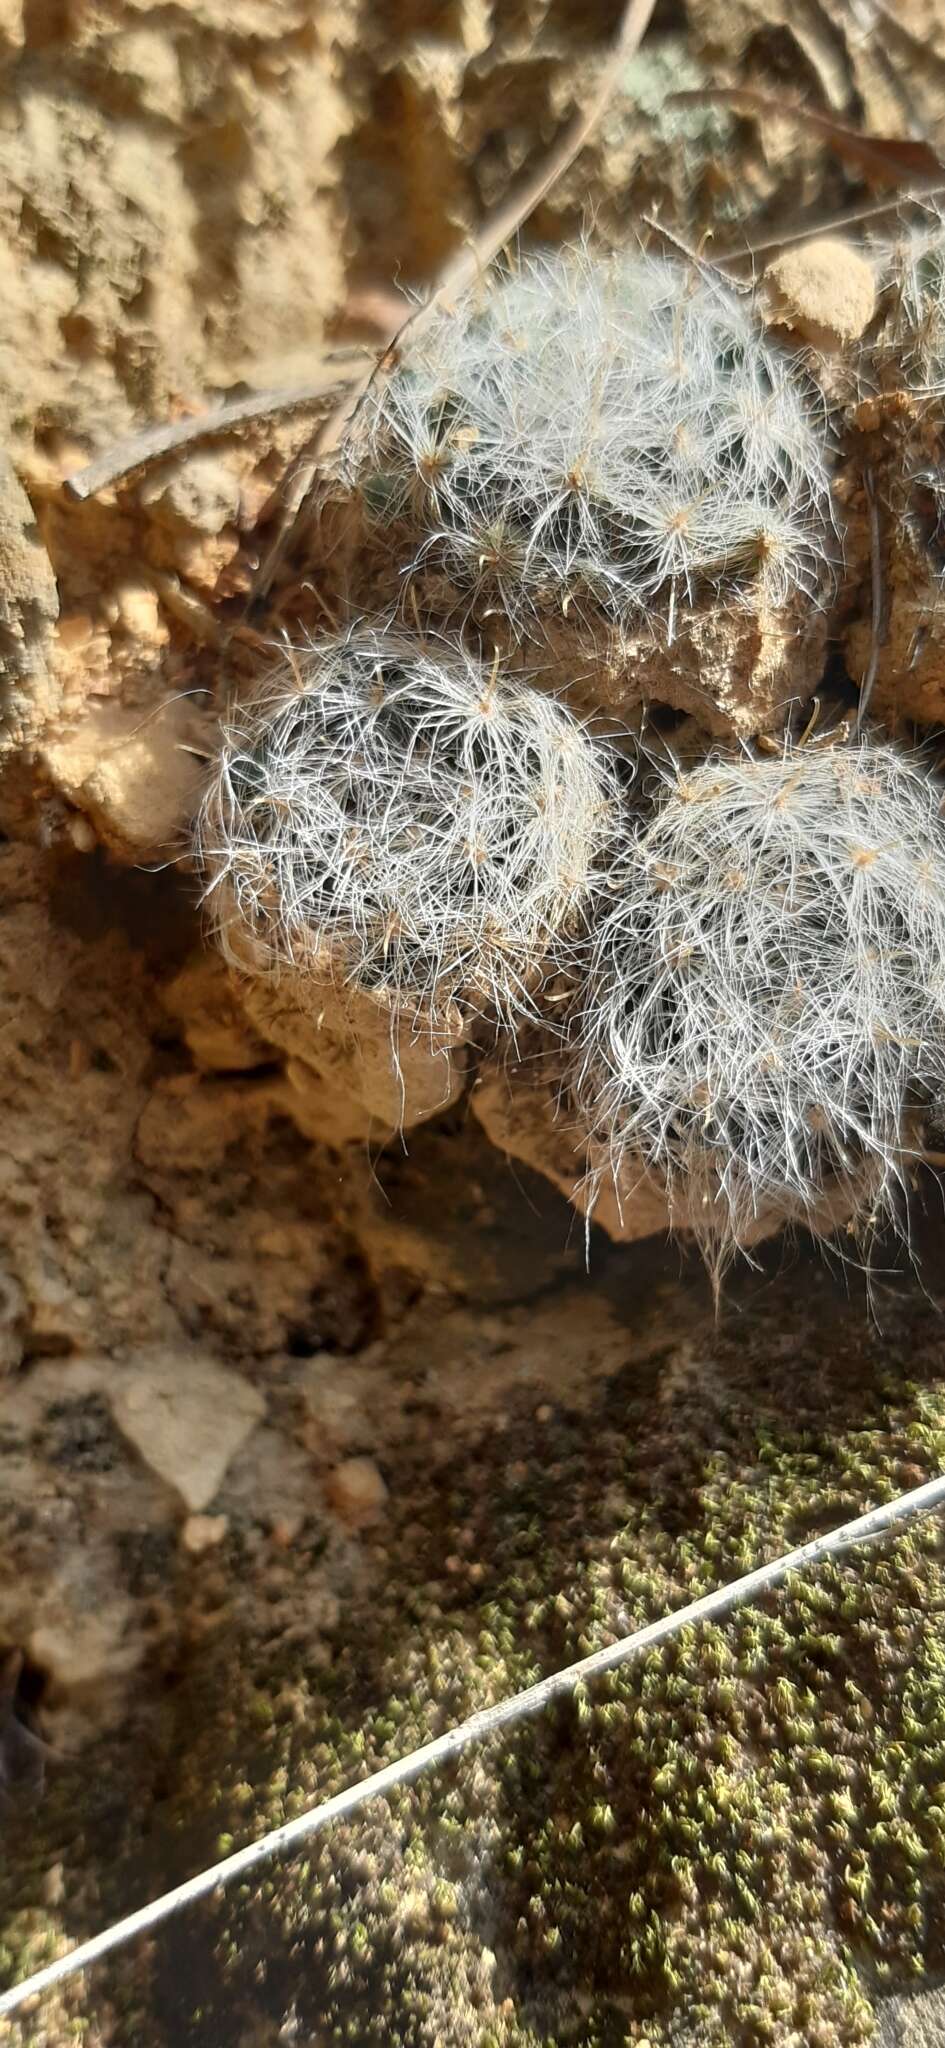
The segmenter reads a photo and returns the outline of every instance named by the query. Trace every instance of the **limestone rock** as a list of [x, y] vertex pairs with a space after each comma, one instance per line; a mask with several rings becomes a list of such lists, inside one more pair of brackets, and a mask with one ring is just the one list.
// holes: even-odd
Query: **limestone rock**
[[388, 1495], [388, 1489], [381, 1473], [373, 1460], [363, 1455], [347, 1459], [333, 1470], [326, 1483], [326, 1492], [329, 1502], [341, 1519], [354, 1528], [367, 1526], [379, 1519]]
[[471, 1108], [492, 1142], [502, 1151], [544, 1175], [565, 1194], [581, 1215], [590, 1215], [615, 1242], [628, 1242], [668, 1230], [670, 1219], [665, 1194], [657, 1182], [643, 1171], [618, 1194], [611, 1177], [602, 1174], [597, 1185], [589, 1172], [590, 1162], [585, 1142], [556, 1111], [556, 1093], [552, 1078], [536, 1077], [533, 1069], [508, 1062], [485, 1067], [471, 1096]]
[[764, 269], [763, 287], [770, 320], [788, 329], [792, 335], [827, 353], [853, 344], [864, 333], [876, 309], [876, 279], [869, 261], [857, 250], [837, 237], [823, 237], [782, 253]]
[[230, 1462], [264, 1413], [264, 1398], [250, 1382], [205, 1355], [157, 1348], [139, 1357], [109, 1390], [114, 1421], [152, 1469], [177, 1491], [192, 1515], [204, 1510], [216, 1495]]
[[50, 735], [40, 750], [40, 759], [57, 792], [76, 809], [87, 814], [102, 839], [115, 852], [135, 860], [158, 859], [179, 851], [182, 832], [196, 804], [202, 767], [190, 747], [198, 733], [194, 714], [187, 702], [170, 697], [152, 713], [111, 701], [91, 701], [81, 723], [68, 732]]
[[293, 1094], [295, 1119], [304, 1134], [335, 1147], [408, 1129], [447, 1109], [461, 1092], [465, 1077], [462, 1018], [453, 1010], [439, 1027], [424, 1017], [399, 1013], [380, 1001], [330, 982], [239, 976], [238, 989], [250, 1019], [259, 1032], [288, 1055], [287, 1077]]
[[129, 1661], [121, 1652], [121, 1639], [124, 1627], [131, 1615], [131, 1603], [117, 1599], [106, 1607], [82, 1614], [78, 1612], [73, 1599], [65, 1597], [58, 1604], [50, 1588], [47, 1610], [28, 1638], [27, 1647], [31, 1658], [64, 1693], [81, 1690], [105, 1680], [112, 1681]]
[[778, 609], [759, 596], [757, 602], [727, 607], [715, 604], [680, 615], [672, 641], [658, 620], [637, 634], [600, 628], [594, 645], [585, 624], [544, 626], [542, 659], [535, 677], [562, 694], [579, 714], [622, 729], [633, 714], [650, 705], [666, 705], [691, 716], [703, 731], [724, 739], [742, 740], [782, 728], [790, 707], [809, 700], [822, 674], [827, 630], [826, 610], [804, 598]]
[[181, 1538], [182, 1546], [189, 1554], [197, 1556], [218, 1545], [223, 1541], [229, 1526], [229, 1518], [225, 1515], [211, 1516], [203, 1514], [189, 1516], [182, 1527]]
[[270, 1049], [250, 1025], [240, 1005], [224, 963], [213, 953], [196, 953], [161, 991], [162, 1006], [180, 1027], [185, 1042], [197, 1067], [210, 1072], [251, 1070], [270, 1057]]
[[239, 480], [232, 464], [219, 455], [195, 451], [155, 466], [137, 490], [139, 503], [152, 509], [159, 522], [172, 529], [194, 530], [205, 535], [216, 535], [238, 515], [240, 502]]

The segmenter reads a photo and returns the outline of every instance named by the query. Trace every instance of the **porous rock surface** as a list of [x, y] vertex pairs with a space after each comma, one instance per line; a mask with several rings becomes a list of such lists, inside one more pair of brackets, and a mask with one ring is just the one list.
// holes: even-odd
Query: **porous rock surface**
[[329, 981], [319, 982], [285, 975], [275, 981], [239, 976], [238, 987], [248, 1018], [260, 1033], [286, 1055], [286, 1078], [293, 1095], [293, 1114], [303, 1131], [339, 1146], [367, 1139], [384, 1140], [448, 1109], [462, 1092], [465, 1078], [462, 1051], [464, 1024], [456, 1009], [439, 1026], [423, 1014], [401, 1013], [390, 1003]]

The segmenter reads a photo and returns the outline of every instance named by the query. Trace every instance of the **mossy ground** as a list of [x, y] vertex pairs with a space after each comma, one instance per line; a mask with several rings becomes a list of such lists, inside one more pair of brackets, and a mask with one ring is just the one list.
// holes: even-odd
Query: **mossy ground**
[[[693, 1631], [322, 1838], [215, 1904], [193, 1907], [155, 1940], [52, 2000], [20, 2032], [31, 2044], [72, 2040], [221, 2048], [264, 2041], [396, 2043], [408, 2048], [519, 2048], [774, 2044], [774, 2048], [853, 2048], [872, 2039], [877, 1998], [942, 1970], [945, 1941], [945, 1530], [933, 1515], [900, 1536], [848, 1553], [717, 1626]], [[338, 1626], [326, 1668], [304, 1667], [286, 1636], [208, 1634], [162, 1713], [153, 1756], [128, 1741], [87, 1765], [82, 1793], [61, 1777], [44, 1809], [14, 1833], [3, 1883], [5, 1976], [20, 1974], [58, 1934], [71, 1938], [481, 1706], [940, 1470], [945, 1452], [945, 1360], [940, 1313], [909, 1288], [881, 1305], [881, 1329], [811, 1260], [776, 1280], [746, 1283], [721, 1320], [639, 1366], [628, 1330], [625, 1366], [573, 1408], [536, 1406], [534, 1383], [446, 1469], [433, 1469], [422, 1438], [395, 1476], [382, 1548]], [[43, 1907], [39, 1875], [57, 1860], [89, 1874], [79, 1916]]]

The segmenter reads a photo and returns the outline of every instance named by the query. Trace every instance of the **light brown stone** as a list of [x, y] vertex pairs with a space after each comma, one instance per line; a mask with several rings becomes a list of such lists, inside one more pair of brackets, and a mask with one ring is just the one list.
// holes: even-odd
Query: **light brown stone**
[[119, 584], [115, 593], [117, 622], [126, 633], [152, 650], [164, 649], [169, 639], [169, 630], [161, 612], [158, 596], [153, 584], [143, 579], [125, 578]]
[[241, 1005], [224, 962], [212, 951], [196, 953], [160, 992], [165, 1011], [181, 1026], [183, 1038], [198, 1068], [219, 1072], [251, 1070], [271, 1056], [271, 1049], [253, 1029]]
[[870, 263], [856, 248], [836, 237], [823, 237], [786, 251], [769, 264], [763, 273], [763, 291], [769, 319], [824, 353], [850, 346], [862, 336], [876, 308], [876, 279]]
[[628, 1176], [620, 1193], [607, 1173], [594, 1174], [585, 1137], [556, 1112], [556, 1091], [551, 1077], [544, 1081], [528, 1068], [497, 1062], [483, 1070], [471, 1095], [471, 1109], [494, 1145], [552, 1181], [583, 1216], [589, 1216], [616, 1242], [628, 1242], [668, 1230], [670, 1219], [665, 1194], [659, 1184], [641, 1168], [638, 1176]]
[[220, 1544], [225, 1537], [229, 1527], [229, 1517], [224, 1514], [216, 1515], [196, 1514], [188, 1517], [182, 1526], [181, 1537], [182, 1547], [191, 1555], [198, 1556]]
[[767, 604], [759, 593], [757, 602], [711, 606], [680, 614], [672, 641], [658, 619], [644, 632], [617, 631], [600, 625], [595, 636], [586, 624], [546, 623], [542, 626], [542, 655], [534, 679], [559, 693], [582, 715], [619, 731], [650, 705], [666, 705], [691, 716], [703, 732], [724, 739], [746, 739], [782, 728], [790, 708], [809, 699], [822, 676], [827, 630], [826, 610], [804, 598], [779, 609]]
[[198, 801], [202, 772], [201, 762], [189, 748], [201, 736], [197, 718], [188, 701], [170, 695], [153, 713], [113, 701], [91, 700], [81, 721], [66, 732], [51, 731], [40, 749], [41, 762], [58, 794], [90, 818], [100, 836], [115, 853], [137, 860], [161, 858], [180, 853], [183, 833]]
[[265, 1412], [263, 1396], [247, 1379], [223, 1366], [207, 1354], [157, 1348], [139, 1355], [109, 1388], [110, 1403], [116, 1423], [147, 1464], [178, 1493], [192, 1514], [199, 1514], [214, 1499], [229, 1464]]
[[339, 1517], [353, 1528], [362, 1528], [376, 1522], [382, 1513], [388, 1496], [387, 1486], [375, 1462], [367, 1456], [356, 1456], [346, 1460], [331, 1472], [326, 1481], [326, 1494], [330, 1504]]
[[223, 455], [192, 450], [154, 466], [137, 489], [138, 502], [151, 510], [159, 523], [173, 530], [182, 528], [213, 537], [238, 516], [240, 498], [239, 480], [232, 464]]
[[458, 1097], [464, 1083], [463, 1026], [458, 1012], [453, 1009], [437, 1027], [425, 1016], [396, 1012], [389, 1004], [328, 981], [240, 976], [237, 989], [255, 1029], [288, 1055], [287, 1078], [295, 1099], [294, 1118], [306, 1134], [335, 1147], [408, 1129], [444, 1111]]

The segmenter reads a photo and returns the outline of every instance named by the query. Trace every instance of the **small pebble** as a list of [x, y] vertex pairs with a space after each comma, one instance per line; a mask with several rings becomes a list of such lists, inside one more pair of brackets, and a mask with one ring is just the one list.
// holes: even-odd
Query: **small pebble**
[[83, 853], [89, 853], [93, 851], [97, 843], [95, 831], [87, 817], [77, 812], [69, 816], [67, 828], [70, 840], [77, 851]]
[[228, 1530], [229, 1518], [224, 1514], [214, 1516], [201, 1514], [195, 1514], [187, 1518], [183, 1525], [181, 1539], [184, 1548], [192, 1555], [199, 1555], [222, 1542]]
[[339, 1517], [353, 1527], [362, 1527], [377, 1520], [388, 1497], [387, 1486], [375, 1462], [368, 1457], [358, 1456], [345, 1460], [332, 1471], [326, 1482], [328, 1501]]
[[763, 281], [770, 321], [785, 327], [816, 348], [829, 353], [859, 340], [874, 314], [876, 302], [876, 282], [870, 263], [854, 248], [836, 237], [823, 237], [790, 250], [775, 258], [766, 268]]

